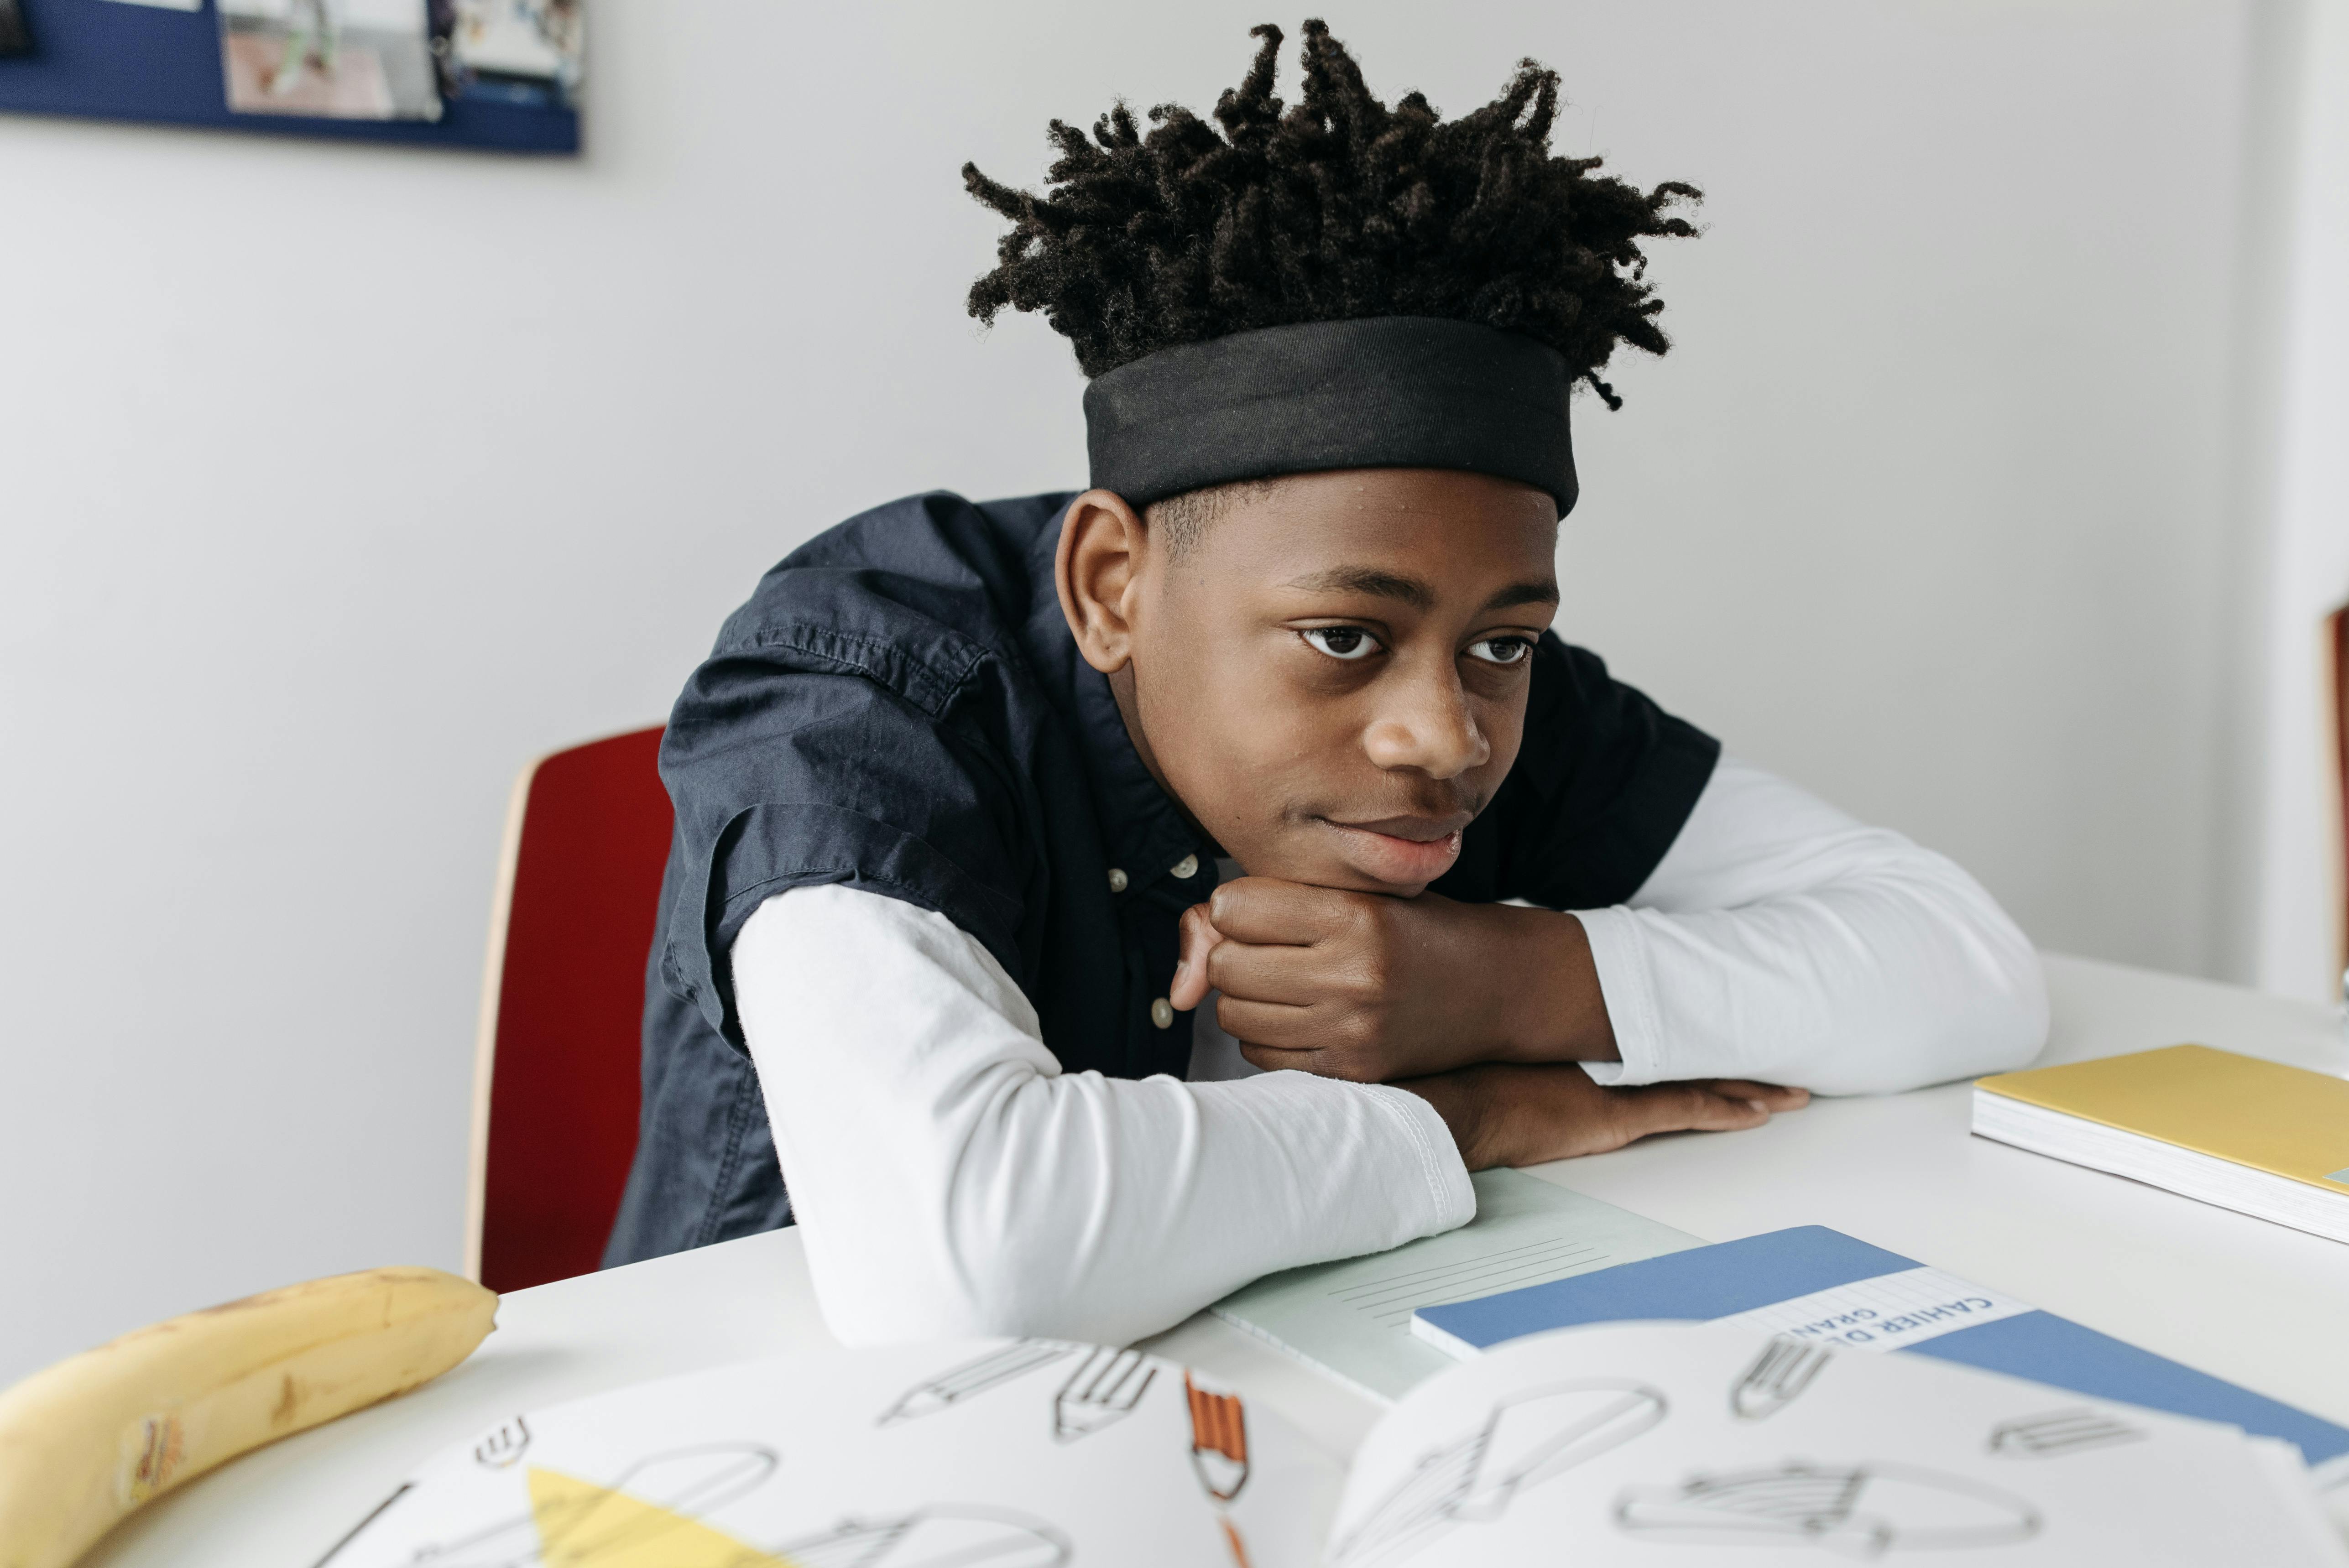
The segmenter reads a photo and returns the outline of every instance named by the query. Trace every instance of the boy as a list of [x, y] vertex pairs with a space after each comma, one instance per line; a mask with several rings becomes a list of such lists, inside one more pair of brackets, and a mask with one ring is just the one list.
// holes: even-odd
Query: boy
[[618, 1263], [797, 1221], [827, 1321], [846, 1340], [1014, 1332], [1128, 1342], [1269, 1271], [1392, 1246], [1471, 1218], [1470, 1169], [1599, 1151], [1654, 1131], [1749, 1127], [1821, 1091], [1877, 1092], [2022, 1064], [2044, 1038], [2045, 999], [2030, 944], [1954, 865], [1738, 762], [1552, 635], [1557, 526], [1576, 498], [1567, 404], [1621, 342], [1663, 353], [1640, 242], [1694, 232], [1672, 210], [1689, 187], [1641, 192], [1547, 150], [1557, 78], [1529, 62], [1495, 105], [1445, 123], [1415, 93], [1388, 109], [1320, 24], [1305, 25], [1303, 101], [1287, 115], [1272, 92], [1277, 29], [1207, 122], [1167, 108], [1145, 136], [1121, 105], [1086, 137], [1063, 126], [1045, 198], [965, 177], [1014, 227], [971, 309], [1043, 311], [1086, 370], [1092, 490], [982, 505], [938, 493], [884, 506], [815, 539], [767, 575], [678, 700], [661, 755], [678, 819], [647, 989], [643, 1141], [606, 1261]]

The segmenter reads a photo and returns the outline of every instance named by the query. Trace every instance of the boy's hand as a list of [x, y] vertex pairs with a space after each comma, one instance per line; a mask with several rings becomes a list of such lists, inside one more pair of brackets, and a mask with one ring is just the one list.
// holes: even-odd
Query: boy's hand
[[1369, 1082], [1422, 1077], [1483, 1061], [1543, 1062], [1619, 1059], [1584, 928], [1572, 915], [1508, 905], [1461, 903], [1428, 892], [1408, 900], [1251, 876], [1225, 884], [1182, 919], [1182, 955], [1169, 999], [1177, 1009], [1195, 1008], [1211, 988], [1221, 992], [1217, 1018], [1254, 1065]]
[[1574, 1064], [1521, 1066], [1495, 1063], [1398, 1084], [1427, 1099], [1444, 1118], [1469, 1170], [1526, 1165], [1614, 1150], [1650, 1134], [1687, 1130], [1728, 1130], [1761, 1125], [1774, 1113], [1799, 1109], [1809, 1102], [1808, 1091], [1744, 1080], [1721, 1079], [1603, 1088]]

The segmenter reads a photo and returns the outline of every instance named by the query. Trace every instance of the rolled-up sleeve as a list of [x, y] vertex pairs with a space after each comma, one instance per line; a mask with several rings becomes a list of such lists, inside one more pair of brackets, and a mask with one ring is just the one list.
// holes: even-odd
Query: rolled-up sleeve
[[1724, 757], [1662, 860], [1626, 904], [1576, 912], [1585, 926], [1622, 1061], [1591, 1066], [1596, 1080], [1623, 1084], [1713, 1077], [1757, 1078], [1836, 1095], [1890, 1091], [2023, 1066], [2044, 1046], [2049, 1020], [2044, 977], [2033, 945], [1985, 890], [1954, 862], [1887, 830], [1868, 827], [1768, 772]]
[[1042, 1042], [1034, 1008], [987, 947], [937, 913], [874, 892], [838, 884], [800, 887], [766, 900], [732, 941], [731, 965], [743, 1033], [756, 1065], [821, 1307], [833, 1332], [850, 1344], [974, 1334], [1030, 1334], [1122, 1343], [1164, 1328], [1245, 1283], [1274, 1270], [1385, 1249], [1473, 1218], [1475, 1193], [1444, 1123], [1425, 1100], [1403, 1091], [1280, 1071], [1227, 1084], [1066, 1073]]

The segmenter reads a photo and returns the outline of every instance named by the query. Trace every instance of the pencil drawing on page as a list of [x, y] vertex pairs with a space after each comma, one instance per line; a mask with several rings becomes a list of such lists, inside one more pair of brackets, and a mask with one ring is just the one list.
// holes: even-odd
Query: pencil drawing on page
[[1987, 1445], [1991, 1453], [2007, 1458], [2043, 1459], [2143, 1440], [2148, 1435], [2144, 1429], [2109, 1414], [2085, 1408], [2071, 1408], [2002, 1422], [1993, 1428]]
[[1075, 1354], [1081, 1347], [1066, 1343], [1023, 1339], [933, 1376], [905, 1391], [876, 1419], [883, 1426], [940, 1413], [963, 1402]]
[[1762, 1420], [1777, 1412], [1800, 1396], [1826, 1366], [1832, 1353], [1823, 1347], [1784, 1337], [1772, 1337], [1730, 1390], [1731, 1413], [1742, 1420]]
[[594, 1483], [533, 1466], [528, 1472], [530, 1508], [456, 1540], [419, 1546], [412, 1558], [419, 1568], [522, 1568], [542, 1563], [590, 1564], [622, 1553], [639, 1553], [664, 1537], [698, 1531], [708, 1513], [754, 1492], [774, 1476], [781, 1461], [774, 1449], [752, 1443], [719, 1443], [655, 1453], [633, 1462], [606, 1483]]
[[1889, 1464], [1832, 1466], [1791, 1460], [1774, 1468], [1691, 1477], [1677, 1486], [1634, 1487], [1619, 1497], [1614, 1515], [1621, 1530], [1658, 1542], [1729, 1545], [1806, 1543], [1868, 1559], [1896, 1551], [1983, 1547], [2017, 1543], [2031, 1539], [2042, 1527], [2038, 1510], [2018, 1496], [1967, 1480], [1920, 1468]]
[[776, 1470], [773, 1453], [749, 1446], [721, 1446], [655, 1456], [629, 1467], [608, 1487], [540, 1469], [530, 1471], [531, 1509], [455, 1542], [419, 1547], [409, 1560], [419, 1568], [645, 1568], [648, 1564], [707, 1564], [732, 1568], [1061, 1568], [1071, 1556], [1071, 1543], [1059, 1529], [1032, 1516], [980, 1504], [940, 1503], [883, 1517], [846, 1517], [828, 1529], [763, 1548], [709, 1523], [709, 1514], [761, 1486]]
[[1218, 1503], [1226, 1503], [1237, 1497], [1250, 1472], [1245, 1414], [1240, 1398], [1200, 1388], [1185, 1372], [1185, 1387], [1192, 1426], [1191, 1460], [1203, 1487]]
[[529, 1449], [531, 1433], [525, 1418], [518, 1415], [483, 1437], [474, 1447], [473, 1455], [476, 1462], [485, 1468], [495, 1470], [511, 1468]]
[[968, 1505], [929, 1507], [897, 1518], [877, 1521], [848, 1520], [824, 1533], [782, 1543], [770, 1556], [778, 1568], [1060, 1568], [1070, 1561], [1071, 1551], [1069, 1541], [1050, 1524], [1018, 1513]]
[[1056, 1442], [1069, 1443], [1113, 1425], [1132, 1413], [1154, 1382], [1157, 1370], [1143, 1353], [1135, 1350], [1090, 1346], [1053, 1398], [1052, 1434]]
[[1331, 1561], [1347, 1567], [1399, 1560], [1419, 1550], [1455, 1524], [1489, 1522], [1505, 1517], [1516, 1496], [1651, 1429], [1664, 1419], [1669, 1407], [1662, 1392], [1637, 1382], [1588, 1379], [1521, 1390], [1494, 1404], [1480, 1428], [1423, 1455], [1390, 1497], [1336, 1544]]

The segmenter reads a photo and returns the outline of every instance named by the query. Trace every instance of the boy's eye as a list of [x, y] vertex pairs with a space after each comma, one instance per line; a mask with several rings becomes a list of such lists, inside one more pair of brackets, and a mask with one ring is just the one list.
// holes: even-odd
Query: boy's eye
[[1511, 665], [1521, 662], [1531, 653], [1533, 645], [1526, 638], [1516, 636], [1502, 636], [1484, 639], [1471, 645], [1468, 650], [1471, 655], [1485, 662], [1500, 665]]
[[1349, 662], [1360, 660], [1377, 649], [1377, 644], [1371, 634], [1357, 626], [1333, 626], [1303, 630], [1300, 634], [1309, 645], [1334, 658]]

